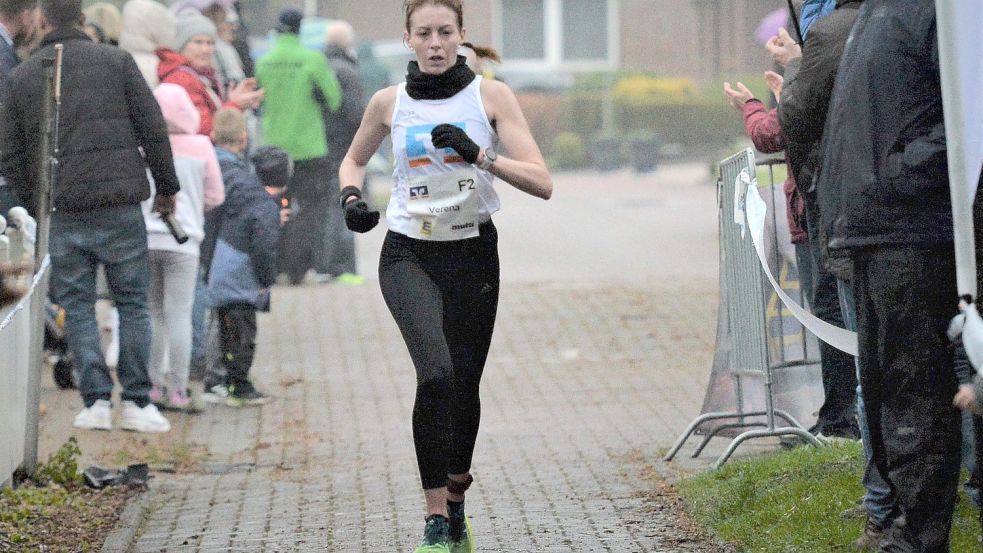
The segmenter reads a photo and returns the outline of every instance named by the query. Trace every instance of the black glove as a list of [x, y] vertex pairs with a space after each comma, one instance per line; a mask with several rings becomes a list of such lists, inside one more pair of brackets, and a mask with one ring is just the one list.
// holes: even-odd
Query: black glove
[[477, 160], [479, 154], [480, 148], [460, 127], [448, 124], [440, 124], [431, 130], [432, 142], [436, 148], [450, 148], [456, 151], [460, 155], [469, 163], [474, 164]]
[[346, 205], [344, 209], [346, 226], [352, 231], [362, 233], [368, 232], [378, 224], [381, 214], [377, 211], [369, 211], [366, 202], [360, 199]]

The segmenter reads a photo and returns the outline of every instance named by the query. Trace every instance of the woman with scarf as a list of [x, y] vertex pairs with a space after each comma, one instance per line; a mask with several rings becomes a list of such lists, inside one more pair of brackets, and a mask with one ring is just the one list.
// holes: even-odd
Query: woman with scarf
[[423, 542], [415, 553], [466, 553], [474, 551], [474, 537], [464, 512], [465, 493], [473, 479], [470, 470], [480, 416], [479, 383], [491, 340], [497, 308], [499, 277], [496, 230], [491, 218], [501, 205], [492, 185], [495, 177], [533, 196], [549, 200], [553, 189], [551, 178], [513, 92], [506, 84], [475, 76], [457, 50], [463, 45], [474, 49], [479, 56], [497, 60], [497, 52], [465, 43], [462, 0], [406, 0], [404, 42], [416, 53], [416, 61], [410, 62], [406, 82], [377, 92], [370, 101], [360, 127], [340, 168], [341, 200], [349, 229], [366, 233], [378, 223], [380, 212], [370, 211], [359, 190], [370, 158], [387, 135], [391, 135], [396, 159], [394, 186], [386, 215], [389, 228], [381, 253], [379, 276], [382, 293], [405, 341], [418, 376], [412, 420], [414, 440], [427, 511]]

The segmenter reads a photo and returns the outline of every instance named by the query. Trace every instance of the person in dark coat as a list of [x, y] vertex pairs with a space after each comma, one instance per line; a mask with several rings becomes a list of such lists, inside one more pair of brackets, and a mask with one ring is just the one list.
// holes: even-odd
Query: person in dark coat
[[[841, 24], [846, 18], [838, 16], [835, 22], [829, 21], [832, 14], [813, 21], [808, 45], [803, 49], [784, 29], [766, 45], [774, 60], [784, 67], [785, 78], [778, 110], [780, 124], [793, 147], [788, 148], [789, 163], [805, 201], [810, 246], [808, 263], [813, 281], [807, 283], [806, 292], [812, 310], [817, 317], [838, 327], [845, 326], [840, 304], [836, 277], [829, 271], [821, 254], [823, 239], [819, 232], [819, 213], [811, 180], [817, 164], [817, 137], [800, 131], [790, 120], [808, 110], [824, 111], [829, 97], [823, 102], [818, 84], [825, 78], [829, 81], [827, 90], [831, 89], [836, 66], [850, 26]], [[825, 436], [859, 438], [859, 430], [855, 421], [856, 368], [852, 357], [821, 341], [822, 374], [824, 389], [824, 403], [820, 409], [816, 429]], [[841, 9], [840, 15], [848, 13]]]
[[860, 375], [875, 464], [895, 492], [899, 516], [885, 534], [886, 551], [947, 552], [959, 470], [960, 415], [951, 403], [958, 386], [946, 330], [957, 309], [953, 231], [934, 1], [866, 0], [860, 9], [840, 63], [827, 118], [816, 185], [824, 229], [830, 239], [830, 248], [847, 250], [853, 263], [858, 325]]
[[[16, 49], [29, 37], [37, 26], [40, 13], [36, 0], [0, 0], [0, 112], [9, 89], [9, 82], [10, 74], [19, 61]], [[19, 201], [15, 193], [2, 177], [0, 177], [0, 215], [5, 216], [11, 207], [19, 205]]]
[[[362, 84], [359, 74], [359, 68], [355, 52], [355, 32], [349, 23], [339, 20], [331, 23], [326, 30], [326, 46], [325, 55], [339, 82], [342, 95], [340, 108], [335, 112], [324, 110], [325, 133], [328, 145], [327, 159], [333, 187], [337, 186], [338, 171], [359, 126], [364, 112]], [[344, 225], [344, 212], [336, 202], [330, 202], [327, 207], [327, 215], [325, 219], [324, 246], [316, 255], [315, 266], [319, 278], [331, 277], [339, 284], [357, 285], [364, 282], [364, 277], [357, 275], [354, 234]]]
[[103, 264], [120, 318], [119, 379], [123, 387], [123, 429], [148, 432], [167, 432], [170, 424], [147, 399], [151, 385], [147, 371], [150, 342], [150, 324], [147, 303], [149, 272], [147, 238], [140, 203], [150, 196], [147, 167], [155, 180], [157, 190], [153, 210], [162, 215], [173, 214], [178, 186], [165, 120], [155, 99], [132, 57], [118, 48], [94, 43], [82, 31], [81, 0], [42, 0], [41, 9], [49, 31], [42, 41], [42, 48], [14, 70], [11, 77], [11, 90], [0, 122], [0, 173], [10, 182], [24, 204], [36, 213], [33, 195], [39, 182], [43, 74], [42, 59], [53, 57], [55, 44], [64, 45], [58, 167], [51, 194], [54, 209], [49, 226], [53, 298], [65, 309], [67, 337], [81, 372], [79, 388], [86, 406], [75, 419], [75, 427], [108, 430], [111, 426], [110, 400], [113, 384], [101, 349], [94, 309], [96, 297], [95, 266]]
[[5, 94], [9, 88], [9, 77], [15, 66], [20, 62], [16, 50], [31, 33], [33, 29], [37, 26], [40, 13], [36, 0], [0, 0], [0, 101], [2, 101]]
[[[780, 124], [790, 139], [810, 147], [801, 164], [800, 171], [813, 176], [820, 165], [819, 150], [831, 97], [841, 57], [862, 0], [835, 0], [835, 11], [815, 22], [799, 57], [790, 58], [785, 68], [785, 81], [778, 110]], [[867, 523], [855, 546], [861, 549], [874, 546], [880, 541], [883, 529], [889, 526], [895, 501], [890, 489], [876, 468], [870, 447], [863, 401], [857, 386], [856, 370], [852, 358], [826, 345], [822, 351], [824, 361], [831, 355], [831, 362], [823, 362], [823, 373], [826, 401], [822, 409], [842, 413], [841, 419], [849, 419], [852, 426], [854, 400], [860, 416], [860, 429], [867, 459], [863, 482], [866, 492], [863, 503], [867, 516]], [[813, 237], [813, 257], [821, 266], [816, 301], [816, 313], [832, 324], [853, 328], [856, 311], [852, 288], [852, 266], [845, 252], [831, 255], [828, 249], [828, 237], [822, 230], [822, 214], [819, 208], [815, 189], [810, 181], [805, 189]], [[835, 296], [839, 296], [839, 303], [834, 303]]]

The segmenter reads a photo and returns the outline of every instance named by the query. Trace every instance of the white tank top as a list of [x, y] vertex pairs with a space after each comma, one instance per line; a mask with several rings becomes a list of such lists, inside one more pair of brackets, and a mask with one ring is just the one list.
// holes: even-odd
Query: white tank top
[[[435, 150], [429, 132], [438, 125], [445, 123], [462, 127], [473, 141], [483, 148], [493, 147], [497, 137], [488, 119], [480, 94], [481, 77], [477, 76], [467, 87], [452, 97], [439, 100], [416, 100], [407, 95], [405, 82], [398, 85], [391, 127], [391, 135], [395, 156], [394, 185], [386, 213], [389, 230], [420, 239], [417, 221], [408, 209], [412, 187], [416, 200], [422, 182], [437, 180], [450, 174], [474, 171], [475, 202], [469, 209], [477, 209], [477, 224], [487, 222], [500, 207], [500, 201], [493, 187], [494, 175], [462, 160], [452, 149]], [[433, 240], [454, 240], [453, 236], [446, 234], [429, 238]]]

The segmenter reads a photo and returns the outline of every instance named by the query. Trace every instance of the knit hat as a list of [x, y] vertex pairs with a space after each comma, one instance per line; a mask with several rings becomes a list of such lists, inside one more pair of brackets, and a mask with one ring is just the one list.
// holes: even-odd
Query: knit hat
[[279, 13], [276, 27], [276, 31], [280, 33], [284, 33], [299, 34], [303, 15], [300, 11], [294, 8], [284, 8]]
[[288, 153], [279, 147], [271, 145], [265, 145], [256, 149], [251, 158], [258, 178], [264, 186], [282, 188], [286, 188], [293, 174], [293, 163]]
[[180, 53], [188, 42], [195, 36], [204, 35], [211, 37], [213, 40], [217, 40], [218, 36], [217, 30], [213, 22], [199, 13], [188, 11], [181, 14], [176, 21], [176, 26], [175, 39], [173, 45], [175, 51]]

